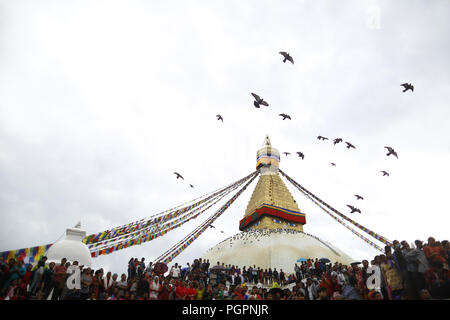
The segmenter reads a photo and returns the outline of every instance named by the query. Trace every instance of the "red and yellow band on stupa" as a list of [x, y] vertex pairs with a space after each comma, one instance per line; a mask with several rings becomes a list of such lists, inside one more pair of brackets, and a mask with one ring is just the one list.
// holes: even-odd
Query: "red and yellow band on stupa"
[[306, 222], [305, 214], [298, 211], [294, 211], [290, 210], [280, 207], [263, 203], [250, 214], [244, 217], [240, 222], [239, 226], [239, 230], [244, 230], [249, 227], [251, 227], [251, 224], [259, 220], [264, 216], [276, 218], [281, 219], [280, 223], [281, 222], [292, 223], [305, 224]]

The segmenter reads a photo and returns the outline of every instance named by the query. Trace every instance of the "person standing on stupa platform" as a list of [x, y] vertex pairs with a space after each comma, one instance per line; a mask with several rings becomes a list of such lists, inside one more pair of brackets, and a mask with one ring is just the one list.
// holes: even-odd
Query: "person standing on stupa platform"
[[430, 263], [432, 263], [435, 261], [440, 261], [443, 265], [444, 269], [450, 270], [446, 258], [448, 258], [445, 250], [441, 247], [440, 243], [436, 241], [433, 237], [429, 237], [428, 240], [428, 244], [424, 251], [426, 256]]
[[283, 286], [287, 283], [286, 282], [285, 274], [281, 268], [280, 270], [279, 277], [280, 281], [280, 285]]

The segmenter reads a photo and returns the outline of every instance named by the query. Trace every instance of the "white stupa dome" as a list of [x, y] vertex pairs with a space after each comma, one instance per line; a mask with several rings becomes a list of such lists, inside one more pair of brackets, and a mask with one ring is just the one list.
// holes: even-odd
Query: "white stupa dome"
[[297, 261], [299, 258], [314, 259], [328, 258], [331, 263], [338, 262], [345, 264], [349, 264], [354, 261], [351, 257], [329, 243], [309, 234], [295, 230], [273, 229], [255, 229], [239, 233], [226, 239], [207, 251], [201, 259], [209, 259], [211, 266], [215, 266], [218, 262], [241, 267], [249, 267], [254, 265], [263, 269], [275, 268], [279, 271], [281, 268], [286, 274], [294, 273], [295, 264], [300, 265]]
[[66, 231], [66, 238], [58, 241], [51, 246], [46, 253], [47, 259], [47, 264], [51, 262], [60, 263], [62, 258], [66, 258], [68, 262], [72, 263], [77, 260], [79, 264], [87, 267], [91, 267], [91, 254], [89, 248], [82, 241], [86, 236], [86, 232], [82, 230], [75, 228], [68, 228]]

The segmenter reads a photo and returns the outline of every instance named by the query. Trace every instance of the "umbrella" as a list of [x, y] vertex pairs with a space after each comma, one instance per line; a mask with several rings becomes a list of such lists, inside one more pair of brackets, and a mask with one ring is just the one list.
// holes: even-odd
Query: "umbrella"
[[327, 258], [322, 258], [318, 260], [321, 262], [324, 263], [328, 263], [331, 261]]
[[295, 262], [305, 262], [308, 260], [305, 258], [300, 258]]
[[213, 267], [210, 269], [213, 270], [221, 271], [227, 269], [223, 266], [221, 265], [217, 265]]
[[165, 273], [166, 271], [167, 273], [168, 267], [165, 263], [159, 262], [157, 262], [154, 266], [154, 270], [157, 274], [161, 274], [161, 275]]
[[361, 262], [353, 262], [349, 265], [357, 265], [361, 264]]

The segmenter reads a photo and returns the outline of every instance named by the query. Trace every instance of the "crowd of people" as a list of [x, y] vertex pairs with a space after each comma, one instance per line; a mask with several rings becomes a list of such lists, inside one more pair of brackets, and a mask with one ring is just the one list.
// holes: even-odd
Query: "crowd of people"
[[[145, 258], [133, 258], [129, 260], [127, 273], [120, 274], [109, 272], [105, 273], [103, 269], [93, 270], [88, 267], [80, 266], [80, 289], [71, 289], [67, 288], [68, 268], [71, 264], [64, 258], [58, 263], [46, 263], [45, 256], [36, 265], [24, 264], [23, 259], [4, 261], [0, 258], [0, 299], [7, 300], [51, 299], [56, 300], [411, 300], [450, 299], [450, 273], [449, 269], [450, 243], [446, 240], [440, 242], [430, 237], [426, 243], [416, 239], [414, 247], [410, 247], [406, 241], [394, 241], [392, 246], [386, 246], [384, 254], [376, 255], [372, 261], [365, 260], [347, 265], [316, 258], [298, 262], [294, 267], [294, 272], [288, 274], [281, 269], [273, 268], [265, 269], [255, 266], [241, 267], [218, 262], [211, 266], [209, 260], [195, 259], [192, 263], [182, 267], [176, 263], [169, 269], [160, 263], [145, 263]], [[379, 286], [371, 289], [367, 288], [368, 270], [369, 266], [378, 269], [380, 276]], [[71, 265], [79, 265], [76, 260]]]

